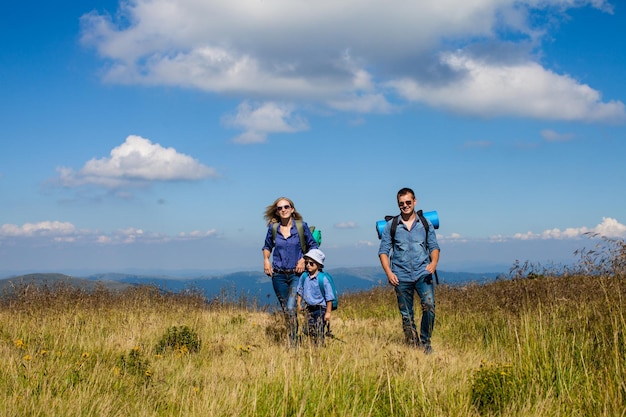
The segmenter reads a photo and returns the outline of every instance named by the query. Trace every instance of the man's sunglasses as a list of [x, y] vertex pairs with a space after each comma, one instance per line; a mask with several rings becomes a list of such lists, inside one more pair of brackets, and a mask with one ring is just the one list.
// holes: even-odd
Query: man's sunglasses
[[411, 201], [402, 201], [398, 202], [398, 204], [400, 207], [406, 206], [404, 205], [409, 206], [410, 206], [414, 203]]

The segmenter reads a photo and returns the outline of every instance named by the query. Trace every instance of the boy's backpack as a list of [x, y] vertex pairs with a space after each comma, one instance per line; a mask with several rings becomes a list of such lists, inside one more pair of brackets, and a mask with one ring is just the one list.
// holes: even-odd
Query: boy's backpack
[[[318, 281], [319, 287], [323, 297], [325, 298], [324, 278], [326, 278], [331, 286], [334, 297], [332, 301], [332, 310], [336, 310], [338, 307], [338, 294], [335, 285], [334, 281], [331, 275], [325, 272], [321, 271], [318, 274]], [[308, 275], [308, 273], [301, 275], [300, 281], [300, 285], [303, 286], [304, 280]]]
[[[296, 228], [299, 236], [301, 248], [303, 253], [308, 252], [308, 247], [306, 244], [306, 240], [304, 236], [303, 224], [302, 220], [295, 220]], [[310, 226], [309, 228], [314, 239], [320, 247], [322, 239], [321, 231], [314, 226]], [[278, 222], [272, 224], [272, 237], [274, 243], [275, 241], [279, 224]]]
[[[435, 229], [438, 229], [439, 225], [439, 221], [438, 216], [436, 211], [428, 212], [424, 214], [422, 210], [418, 210], [416, 213], [422, 224], [425, 230], [426, 239], [425, 240], [426, 249], [428, 250], [427, 244], [428, 246], [427, 238], [429, 230], [429, 225], [426, 216], [430, 219]], [[393, 216], [387, 215], [385, 218], [385, 223], [392, 219], [390, 233], [392, 244], [392, 248], [395, 242], [395, 236], [397, 227], [399, 220], [400, 215]], [[377, 224], [377, 230], [380, 240], [381, 236], [382, 230], [379, 224]], [[434, 273], [436, 279], [436, 283], [439, 284], [439, 280], [436, 270]]]

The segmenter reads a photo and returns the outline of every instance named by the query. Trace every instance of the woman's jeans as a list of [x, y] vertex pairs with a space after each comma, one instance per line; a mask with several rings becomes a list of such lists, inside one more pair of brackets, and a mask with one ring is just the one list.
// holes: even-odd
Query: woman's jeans
[[[426, 275], [415, 281], [399, 281], [399, 285], [394, 287], [402, 320], [403, 329], [407, 343], [416, 346], [421, 345], [426, 348], [429, 348], [431, 344], [431, 337], [434, 325], [435, 317], [435, 309], [434, 288], [432, 275]], [[422, 312], [420, 331], [418, 338], [414, 315], [414, 291], [419, 295]]]
[[273, 288], [281, 306], [282, 310], [285, 315], [290, 343], [295, 344], [297, 340], [298, 329], [297, 312], [296, 305], [297, 287], [300, 279], [297, 274], [273, 273], [272, 280]]

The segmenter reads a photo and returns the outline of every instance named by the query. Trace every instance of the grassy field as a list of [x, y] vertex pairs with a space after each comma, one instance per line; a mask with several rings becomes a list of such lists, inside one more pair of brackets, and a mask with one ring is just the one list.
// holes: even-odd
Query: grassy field
[[297, 349], [286, 346], [282, 318], [269, 312], [250, 309], [229, 300], [207, 303], [199, 294], [165, 295], [148, 286], [119, 293], [102, 289], [86, 292], [66, 287], [45, 289], [23, 288], [13, 296], [4, 298], [0, 308], [0, 416], [373, 416], [626, 416], [626, 283], [623, 272], [612, 269], [606, 273], [572, 274], [556, 277], [534, 272], [521, 277], [480, 286], [437, 287], [437, 318], [433, 340], [434, 354], [428, 355], [404, 345], [400, 319], [391, 287], [378, 287], [368, 292], [343, 295], [332, 322], [334, 336], [321, 348], [304, 343]]

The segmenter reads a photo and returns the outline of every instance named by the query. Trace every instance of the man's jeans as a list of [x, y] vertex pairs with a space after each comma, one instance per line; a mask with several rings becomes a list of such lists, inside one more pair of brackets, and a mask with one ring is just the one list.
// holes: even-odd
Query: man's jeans
[[299, 276], [295, 274], [274, 273], [272, 279], [273, 287], [282, 309], [285, 316], [288, 330], [289, 340], [291, 344], [295, 344], [297, 340], [298, 326], [296, 304], [297, 288], [299, 281]]
[[[432, 279], [432, 275], [427, 275], [420, 278], [416, 281], [400, 281], [398, 286], [394, 287], [396, 294], [398, 305], [402, 318], [402, 323], [407, 343], [417, 346], [421, 344], [425, 348], [430, 347], [435, 318], [435, 310], [434, 287]], [[414, 315], [414, 291], [419, 295], [422, 312], [420, 331], [418, 338]]]

